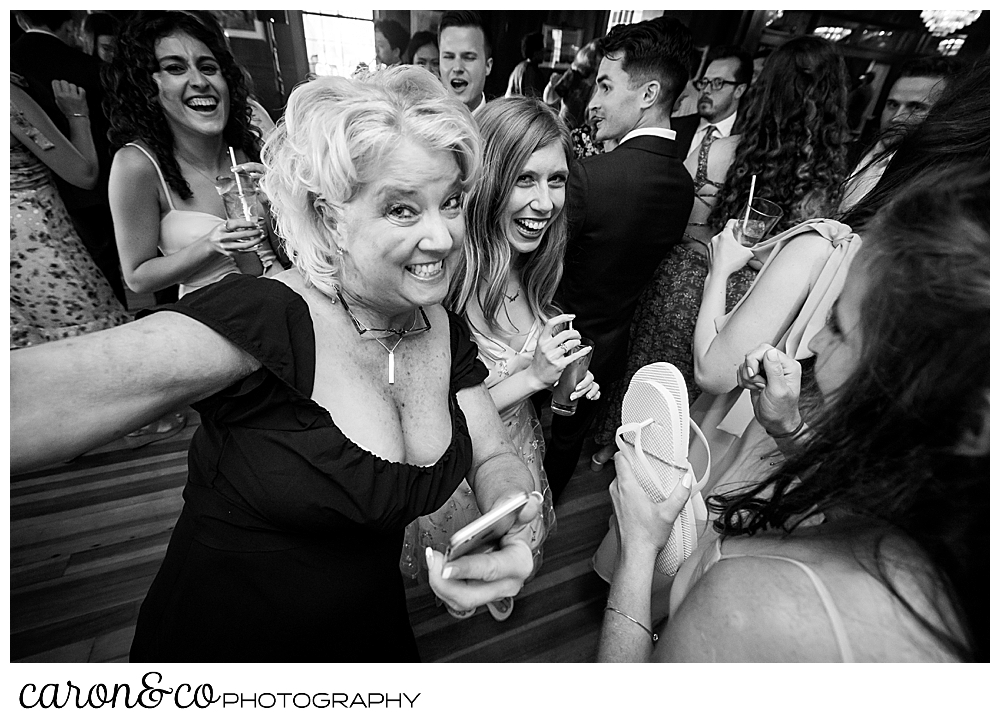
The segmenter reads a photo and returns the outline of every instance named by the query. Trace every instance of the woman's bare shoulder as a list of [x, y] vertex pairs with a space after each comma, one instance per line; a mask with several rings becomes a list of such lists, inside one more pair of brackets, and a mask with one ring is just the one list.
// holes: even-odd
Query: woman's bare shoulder
[[[657, 655], [668, 660], [769, 661], [838, 661], [843, 655], [833, 631], [834, 617], [842, 621], [855, 658], [860, 661], [887, 661], [948, 660], [948, 655], [892, 591], [879, 573], [874, 551], [878, 540], [888, 540], [891, 550], [887, 558], [921, 562], [906, 565], [907, 572], [892, 572], [889, 579], [906, 601], [931, 620], [940, 619], [928, 601], [926, 569], [917, 553], [904, 542], [867, 530], [859, 534], [837, 535], [809, 534], [779, 539], [765, 537], [730, 540], [724, 558], [710, 569], [692, 588], [668, 624]], [[804, 567], [819, 579], [818, 585]]]

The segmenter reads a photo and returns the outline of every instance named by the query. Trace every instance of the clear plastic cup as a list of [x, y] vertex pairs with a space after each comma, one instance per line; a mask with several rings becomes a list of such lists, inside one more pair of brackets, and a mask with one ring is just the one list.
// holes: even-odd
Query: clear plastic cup
[[748, 212], [747, 204], [745, 204], [736, 220], [733, 230], [736, 240], [746, 247], [752, 247], [761, 241], [771, 230], [784, 214], [778, 205], [764, 198], [754, 198]]
[[275, 261], [273, 251], [266, 247], [264, 223], [265, 217], [263, 200], [259, 191], [257, 176], [244, 171], [239, 171], [230, 176], [218, 176], [215, 183], [216, 189], [223, 201], [227, 219], [252, 221], [260, 228], [262, 234], [260, 247], [254, 250], [254, 254], [260, 262], [262, 269], [256, 269], [256, 260], [249, 264], [251, 251], [239, 254], [236, 260], [241, 272], [257, 275], [264, 272]]

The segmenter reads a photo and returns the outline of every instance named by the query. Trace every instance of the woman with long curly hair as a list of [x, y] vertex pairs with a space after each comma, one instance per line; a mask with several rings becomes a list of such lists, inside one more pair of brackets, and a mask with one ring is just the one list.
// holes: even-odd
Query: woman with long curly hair
[[[711, 141], [702, 153], [691, 155], [685, 164], [695, 181], [696, 196], [684, 242], [666, 257], [640, 301], [633, 322], [628, 370], [623, 382], [610, 391], [605, 413], [598, 423], [597, 441], [604, 446], [592, 458], [592, 467], [599, 470], [614, 452], [613, 437], [620, 420], [621, 402], [629, 380], [638, 369], [653, 361], [669, 361], [683, 373], [692, 402], [703, 390], [718, 393], [733, 386], [733, 374], [713, 383], [696, 374], [698, 352], [692, 347], [704, 283], [712, 260], [711, 239], [728, 220], [737, 216], [748, 198], [752, 174], [756, 176], [755, 197], [774, 201], [784, 212], [775, 229], [784, 231], [805, 220], [828, 215], [835, 209], [846, 172], [845, 143], [849, 136], [845, 112], [847, 78], [844, 63], [833, 44], [816, 36], [803, 36], [789, 40], [768, 57], [759, 78], [743, 97], [733, 135]], [[715, 274], [717, 296], [709, 307], [715, 318], [734, 306], [749, 287], [758, 269], [742, 264], [722, 276]], [[731, 82], [749, 83], [753, 71], [750, 63], [736, 62]]]
[[140, 11], [123, 27], [112, 64], [104, 69], [112, 143], [121, 147], [112, 163], [109, 192], [125, 282], [136, 292], [154, 292], [179, 283], [181, 295], [235, 272], [262, 274], [264, 261], [279, 272], [267, 235], [252, 221], [226, 218], [224, 206], [215, 184], [217, 176], [229, 175], [233, 166], [228, 149], [233, 148], [239, 169], [262, 173], [259, 154], [260, 136], [253, 125], [244, 75], [226, 45], [222, 31], [210, 14], [202, 11]]
[[785, 441], [786, 459], [745, 490], [708, 499], [718, 516], [714, 534], [679, 571], [671, 596], [669, 619], [654, 648], [642, 626], [652, 629], [647, 574], [687, 493], [681, 484], [667, 502], [653, 504], [637, 484], [626, 456], [615, 457], [620, 477], [612, 490], [625, 548], [608, 603], [624, 615], [606, 616], [599, 660], [824, 662], [989, 661], [989, 389], [990, 315], [989, 163], [948, 164], [900, 191], [864, 228], [865, 242], [825, 326], [812, 339], [816, 403], [803, 413], [798, 405], [802, 370], [797, 360], [766, 343], [748, 352], [739, 371], [740, 384], [751, 392], [758, 422]]
[[[552, 301], [561, 276], [567, 237], [567, 222], [564, 208], [572, 147], [568, 132], [554, 111], [535, 98], [513, 97], [490, 101], [477, 118], [483, 141], [484, 178], [470, 197], [467, 208], [467, 238], [458, 257], [446, 305], [467, 320], [481, 359], [490, 371], [486, 384], [503, 421], [508, 438], [532, 474], [535, 490], [543, 496], [543, 515], [538, 521], [533, 569], [541, 565], [541, 541], [555, 527], [552, 496], [542, 464], [545, 448], [541, 425], [530, 398], [534, 393], [555, 387], [565, 366], [590, 352], [590, 347], [581, 347], [579, 331], [565, 327], [574, 315], [561, 314]], [[404, 548], [403, 568], [414, 573], [426, 547], [442, 550], [453, 532], [480, 515], [470, 488], [463, 483], [442, 510], [413, 522]], [[589, 371], [570, 396], [597, 399], [601, 391]], [[511, 597], [488, 603], [489, 612], [498, 620], [505, 620], [514, 608]], [[448, 610], [458, 618], [475, 612]]]

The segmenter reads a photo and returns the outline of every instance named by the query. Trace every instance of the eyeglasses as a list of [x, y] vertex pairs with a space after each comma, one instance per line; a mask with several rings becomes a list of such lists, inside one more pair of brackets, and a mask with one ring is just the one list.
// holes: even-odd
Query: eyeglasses
[[724, 85], [738, 85], [742, 84], [735, 81], [726, 80], [719, 78], [703, 78], [693, 82], [693, 86], [700, 92], [710, 85], [712, 90], [717, 91], [721, 90]]

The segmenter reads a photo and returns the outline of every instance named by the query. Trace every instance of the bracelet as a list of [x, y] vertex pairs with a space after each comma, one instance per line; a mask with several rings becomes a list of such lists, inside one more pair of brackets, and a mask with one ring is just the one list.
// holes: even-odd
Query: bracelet
[[72, 113], [71, 112], [70, 117], [79, 118], [89, 118], [89, 115], [80, 113]]
[[605, 607], [605, 611], [611, 611], [625, 618], [634, 623], [644, 630], [650, 637], [654, 645], [658, 640], [659, 636], [633, 617], [630, 616], [614, 607], [609, 604]]
[[778, 434], [774, 434], [770, 432], [766, 433], [773, 439], [783, 439], [793, 437], [799, 434], [803, 429], [805, 425], [805, 420], [800, 418], [800, 423], [793, 431], [785, 433]]

